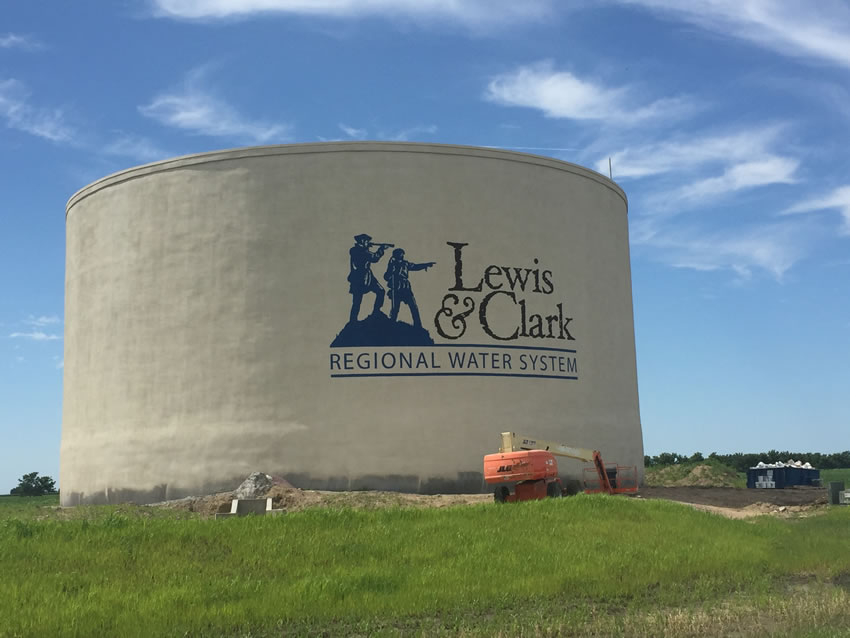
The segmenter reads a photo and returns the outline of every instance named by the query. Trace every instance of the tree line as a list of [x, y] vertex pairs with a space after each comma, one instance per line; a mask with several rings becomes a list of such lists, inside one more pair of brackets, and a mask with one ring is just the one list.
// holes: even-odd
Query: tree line
[[689, 455], [665, 452], [654, 456], [644, 456], [644, 463], [646, 467], [661, 467], [686, 463], [701, 462], [711, 459], [732, 467], [741, 472], [745, 472], [748, 468], [756, 466], [760, 462], [769, 463], [786, 462], [791, 459], [805, 463], [810, 463], [814, 468], [821, 469], [850, 468], [850, 450], [829, 454], [813, 452], [796, 452], [771, 450], [763, 453], [746, 453], [720, 454], [713, 452], [706, 457], [700, 452]]
[[54, 479], [48, 476], [39, 476], [39, 472], [34, 472], [23, 475], [19, 480], [17, 486], [10, 491], [10, 495], [29, 496], [38, 496], [56, 493], [57, 492]]

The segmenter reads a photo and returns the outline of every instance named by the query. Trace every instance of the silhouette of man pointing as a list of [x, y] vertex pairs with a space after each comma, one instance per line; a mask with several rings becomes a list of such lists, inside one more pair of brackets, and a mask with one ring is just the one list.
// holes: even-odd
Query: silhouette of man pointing
[[404, 260], [405, 250], [396, 247], [388, 263], [384, 278], [390, 288], [389, 296], [392, 302], [390, 319], [396, 322], [402, 301], [408, 305], [415, 327], [421, 327], [421, 320], [416, 302], [409, 279], [409, 271], [427, 270], [436, 262], [414, 263]]

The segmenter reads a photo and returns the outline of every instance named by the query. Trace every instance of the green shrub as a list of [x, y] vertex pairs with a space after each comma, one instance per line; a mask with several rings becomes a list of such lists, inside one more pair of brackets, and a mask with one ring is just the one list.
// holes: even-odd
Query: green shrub
[[56, 491], [55, 486], [55, 482], [50, 476], [38, 476], [38, 472], [34, 472], [23, 475], [19, 481], [18, 486], [11, 490], [9, 494], [23, 496], [39, 496], [53, 493]]

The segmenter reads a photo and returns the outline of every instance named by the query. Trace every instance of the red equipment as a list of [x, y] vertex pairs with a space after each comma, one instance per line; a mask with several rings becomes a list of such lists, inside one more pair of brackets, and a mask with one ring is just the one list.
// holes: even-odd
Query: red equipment
[[[484, 456], [484, 478], [487, 483], [498, 484], [493, 495], [497, 502], [509, 502], [562, 496], [566, 492], [558, 476], [558, 469], [554, 454], [592, 462], [594, 467], [586, 469], [585, 473], [596, 474], [595, 478], [585, 479], [585, 493], [604, 492], [610, 494], [638, 492], [636, 467], [606, 466], [602, 459], [599, 451], [572, 447], [543, 441], [506, 432], [502, 434], [502, 445], [500, 452]], [[510, 485], [515, 486], [511, 492]]]

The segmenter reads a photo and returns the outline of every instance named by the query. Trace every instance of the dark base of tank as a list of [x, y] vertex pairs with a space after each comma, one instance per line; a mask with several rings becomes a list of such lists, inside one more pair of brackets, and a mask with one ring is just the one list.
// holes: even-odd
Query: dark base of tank
[[[460, 472], [455, 479], [440, 477], [421, 478], [415, 475], [369, 475], [353, 478], [343, 476], [335, 477], [317, 477], [307, 474], [271, 473], [283, 478], [296, 488], [315, 490], [340, 491], [364, 491], [369, 490], [429, 494], [457, 494], [484, 493], [492, 491], [492, 487], [483, 482], [483, 472]], [[235, 490], [247, 476], [246, 475], [199, 486], [189, 487], [167, 484], [158, 485], [148, 490], [140, 490], [113, 488], [95, 493], [61, 492], [60, 501], [62, 506], [114, 504], [123, 503], [148, 504], [194, 496], [199, 496]]]

